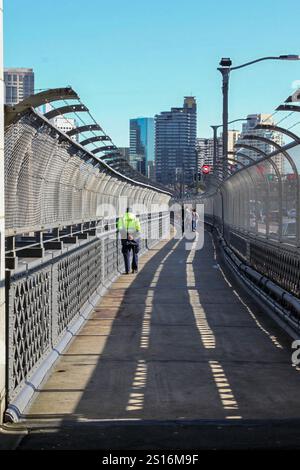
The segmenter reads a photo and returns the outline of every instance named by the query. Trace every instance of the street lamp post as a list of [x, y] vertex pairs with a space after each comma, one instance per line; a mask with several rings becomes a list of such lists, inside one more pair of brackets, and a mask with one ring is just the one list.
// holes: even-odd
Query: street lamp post
[[186, 164], [182, 163], [180, 174], [180, 197], [183, 198], [184, 198], [185, 192], [185, 165]]
[[[209, 126], [213, 129], [213, 168], [215, 168], [217, 162], [218, 146], [218, 129], [224, 126], [221, 124], [219, 125], [213, 125]], [[241, 118], [233, 120], [229, 122], [228, 121], [228, 125], [238, 122], [246, 121], [250, 118]], [[223, 139], [224, 137], [224, 131], [223, 133]], [[228, 141], [228, 136], [227, 138], [227, 143]], [[227, 152], [228, 154], [228, 150], [227, 148]], [[227, 133], [228, 135], [228, 130]]]
[[300, 55], [281, 55], [279, 56], [273, 56], [263, 57], [246, 63], [239, 66], [232, 67], [232, 62], [230, 58], [222, 58], [220, 62], [220, 66], [218, 69], [222, 75], [222, 82], [223, 104], [223, 165], [226, 169], [226, 164], [228, 149], [228, 100], [229, 84], [230, 72], [236, 70], [243, 68], [262, 61], [271, 60], [300, 60]]
[[218, 134], [217, 136], [218, 128], [221, 126], [212, 125], [211, 127], [213, 130], [213, 172], [215, 169], [217, 161], [218, 145]]

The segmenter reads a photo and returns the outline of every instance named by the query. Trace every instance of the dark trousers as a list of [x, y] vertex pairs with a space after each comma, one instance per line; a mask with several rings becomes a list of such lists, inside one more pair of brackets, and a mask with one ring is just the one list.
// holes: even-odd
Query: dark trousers
[[138, 268], [138, 259], [139, 245], [139, 241], [138, 239], [134, 240], [129, 240], [123, 239], [121, 240], [122, 244], [122, 251], [124, 259], [125, 269], [127, 273], [130, 271], [131, 251], [132, 253], [132, 258], [131, 269], [133, 270], [137, 270]]
[[196, 220], [192, 220], [192, 231], [195, 231], [196, 230], [197, 222]]

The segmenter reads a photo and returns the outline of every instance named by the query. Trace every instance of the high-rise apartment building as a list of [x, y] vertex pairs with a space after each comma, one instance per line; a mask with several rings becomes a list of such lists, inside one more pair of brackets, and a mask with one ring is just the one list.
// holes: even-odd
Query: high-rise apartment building
[[[276, 131], [268, 129], [255, 129], [255, 126], [259, 124], [269, 124], [273, 126], [274, 122], [270, 114], [254, 114], [247, 117], [247, 122], [243, 124], [242, 132], [241, 137], [242, 137], [248, 134], [255, 135], [266, 138], [273, 141], [281, 146], [284, 146], [282, 134]], [[253, 146], [268, 154], [275, 150], [272, 145], [262, 141], [256, 141], [245, 139], [241, 139], [240, 143]], [[274, 160], [281, 174], [284, 174], [284, 157], [282, 154], [278, 154], [273, 160]], [[262, 157], [262, 155], [259, 155], [254, 151], [247, 149], [242, 149], [241, 152], [246, 155], [255, 160], [256, 160]], [[249, 160], [238, 155], [238, 159], [241, 163], [248, 164]], [[274, 171], [270, 166], [270, 173], [274, 173]]]
[[5, 93], [5, 104], [12, 106], [16, 104], [34, 93], [34, 74], [33, 69], [29, 68], [5, 68], [4, 71]]
[[143, 174], [149, 177], [153, 174], [154, 158], [154, 142], [155, 138], [154, 129], [154, 118], [141, 117], [134, 119], [130, 119], [130, 163], [132, 166]]
[[197, 109], [195, 97], [189, 96], [184, 98], [184, 104], [182, 108], [173, 108], [169, 111], [163, 112], [155, 116], [155, 151], [156, 177], [157, 181], [166, 184], [172, 184], [176, 179], [176, 175], [180, 172], [184, 174], [184, 180], [188, 182], [193, 179], [197, 166], [196, 138], [197, 118]]

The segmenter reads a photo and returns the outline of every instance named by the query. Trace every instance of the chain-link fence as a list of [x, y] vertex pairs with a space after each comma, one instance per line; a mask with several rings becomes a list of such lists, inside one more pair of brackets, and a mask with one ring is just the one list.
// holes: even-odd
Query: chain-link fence
[[257, 155], [257, 161], [237, 171], [223, 181], [209, 197], [204, 196], [202, 199], [206, 206], [205, 212], [208, 218], [210, 216], [226, 230], [226, 227], [246, 234], [296, 247], [300, 247], [300, 189], [298, 167], [297, 167], [300, 156], [300, 145], [295, 145], [292, 149], [293, 158], [290, 150], [278, 151], [264, 159]]
[[[116, 220], [112, 220], [108, 226], [115, 227], [108, 230], [104, 228], [79, 245], [53, 256], [51, 260], [40, 263], [37, 267], [35, 262], [32, 268], [29, 262], [26, 269], [19, 267], [16, 273], [12, 271], [7, 281], [7, 306], [9, 323], [8, 328], [9, 333], [8, 346], [8, 401], [11, 402], [41, 363], [61, 339], [70, 326], [89, 305], [90, 298], [97, 293], [101, 294], [103, 289], [107, 287], [118, 274], [124, 271], [124, 263], [121, 251], [121, 242], [116, 229]], [[156, 244], [160, 239], [167, 238], [169, 234], [169, 212], [153, 214], [140, 214], [141, 228], [141, 255]]]
[[15, 235], [55, 227], [81, 223], [86, 221], [100, 219], [103, 215], [103, 206], [108, 205], [114, 207], [117, 216], [121, 209], [121, 200], [126, 199], [129, 205], [136, 204], [142, 204], [150, 210], [151, 204], [167, 204], [171, 194], [155, 186], [155, 182], [148, 180], [148, 184], [133, 180], [119, 173], [54, 127], [46, 119], [30, 109], [13, 124], [6, 129], [5, 138], [5, 191], [6, 235]]
[[[162, 238], [169, 236], [169, 214], [166, 210], [171, 194], [145, 178], [134, 180], [120, 173], [99, 159], [53, 126], [48, 120], [31, 109], [18, 116], [17, 121], [7, 127], [5, 135], [5, 194], [6, 224], [7, 298], [8, 340], [7, 352], [8, 373], [7, 377], [8, 403], [13, 402], [33, 375], [41, 366], [81, 315], [91, 309], [91, 298], [98, 298], [124, 268], [120, 241], [116, 227], [118, 218], [128, 206], [140, 206], [139, 216], [141, 224], [141, 255]], [[106, 211], [107, 206], [113, 209], [114, 216]]]
[[[275, 298], [284, 306], [286, 302], [288, 293], [300, 300], [300, 280], [299, 276], [300, 260], [300, 183], [298, 170], [300, 158], [300, 144], [294, 142], [262, 158], [260, 153], [256, 153], [252, 150], [252, 163], [234, 172], [223, 180], [219, 182], [211, 176], [211, 185], [199, 200], [205, 205], [205, 217], [206, 223], [215, 228], [221, 237], [244, 266], [254, 269], [257, 274], [257, 284], [261, 284], [260, 288], [271, 293], [269, 280], [274, 283]], [[300, 320], [298, 306], [294, 313], [298, 324]], [[287, 311], [292, 313], [293, 308], [290, 301]]]

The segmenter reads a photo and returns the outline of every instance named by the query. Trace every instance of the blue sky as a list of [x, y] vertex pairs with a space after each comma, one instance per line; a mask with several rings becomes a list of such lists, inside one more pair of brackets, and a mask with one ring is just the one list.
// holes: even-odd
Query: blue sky
[[[70, 85], [77, 91], [82, 100], [118, 146], [128, 145], [128, 122], [130, 118], [140, 116], [152, 116], [173, 106], [182, 106], [183, 95], [192, 94], [196, 96], [198, 105], [198, 136], [210, 136], [209, 125], [219, 123], [221, 119], [221, 80], [216, 68], [221, 57], [231, 57], [235, 65], [261, 56], [291, 53], [300, 54], [300, 27], [297, 0], [285, 0], [284, 4], [269, 0], [254, 0], [247, 2], [233, 0], [221, 1], [183, 0], [104, 0], [4, 0], [5, 66], [33, 67], [36, 75], [36, 88], [46, 88]], [[293, 81], [300, 80], [300, 62], [266, 62], [233, 73], [231, 78], [230, 115], [232, 119], [243, 117], [249, 113], [270, 112], [291, 93]]]

